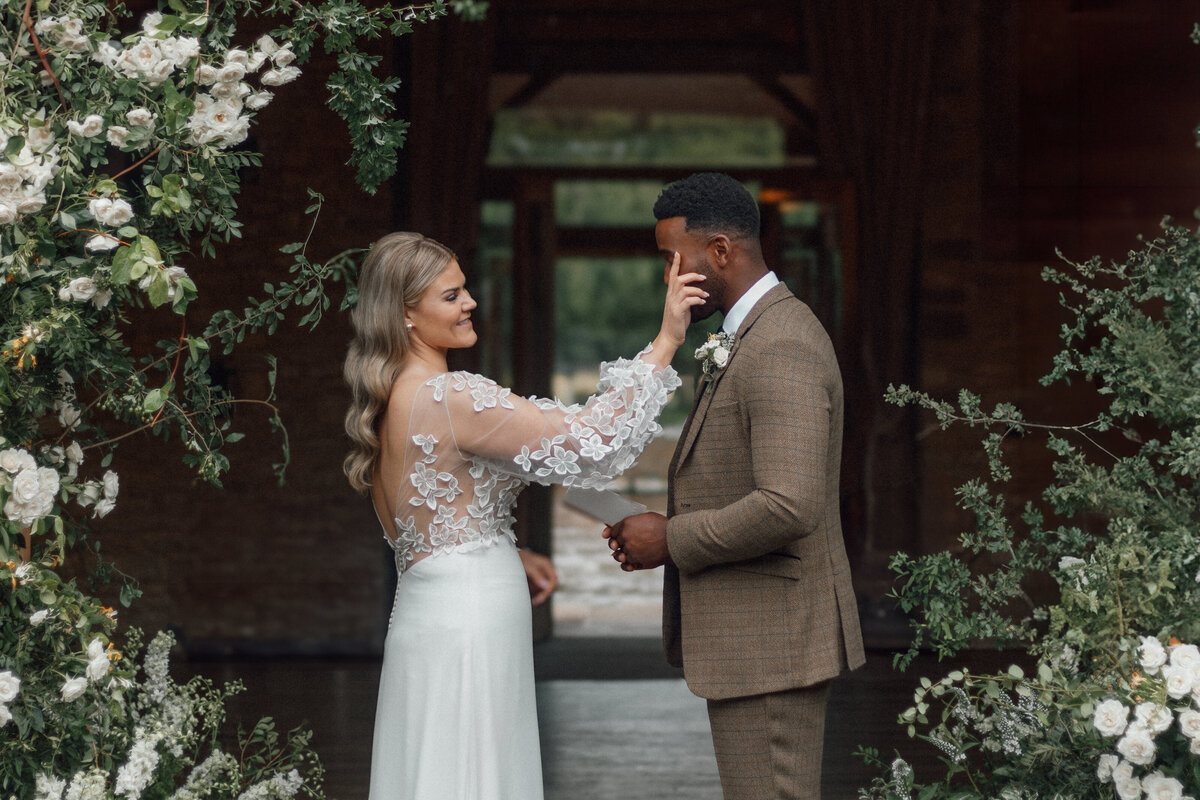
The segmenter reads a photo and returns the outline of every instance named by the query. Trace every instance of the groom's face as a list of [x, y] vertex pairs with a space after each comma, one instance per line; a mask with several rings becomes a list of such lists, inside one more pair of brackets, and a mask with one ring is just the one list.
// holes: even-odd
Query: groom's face
[[687, 232], [685, 217], [674, 217], [658, 221], [654, 230], [658, 250], [664, 261], [664, 283], [669, 275], [675, 252], [680, 254], [679, 274], [694, 272], [706, 276], [701, 287], [710, 294], [703, 304], [691, 307], [691, 318], [693, 322], [705, 319], [722, 308], [725, 283], [723, 277], [712, 263], [708, 248], [708, 237], [695, 232]]

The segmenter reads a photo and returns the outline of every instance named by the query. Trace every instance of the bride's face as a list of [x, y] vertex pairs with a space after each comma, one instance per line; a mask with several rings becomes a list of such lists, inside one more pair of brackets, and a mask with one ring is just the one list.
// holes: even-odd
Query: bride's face
[[471, 312], [477, 305], [465, 287], [465, 277], [457, 261], [451, 261], [447, 267], [422, 295], [416, 305], [406, 310], [406, 321], [412, 325], [408, 332], [414, 344], [422, 344], [439, 350], [472, 347], [478, 338], [471, 321]]

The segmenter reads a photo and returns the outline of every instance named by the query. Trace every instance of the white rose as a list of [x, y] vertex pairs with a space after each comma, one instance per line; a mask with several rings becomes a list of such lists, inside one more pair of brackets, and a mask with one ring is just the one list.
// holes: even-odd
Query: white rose
[[103, 488], [104, 496], [108, 499], [116, 499], [119, 489], [119, 475], [110, 469], [103, 474]]
[[716, 366], [722, 368], [726, 366], [730, 357], [730, 353], [729, 349], [723, 346], [719, 346], [713, 350], [713, 359]]
[[1181, 644], [1172, 648], [1170, 654], [1170, 665], [1184, 667], [1190, 669], [1194, 669], [1200, 666], [1200, 651], [1195, 644]]
[[1180, 699], [1190, 694], [1193, 688], [1193, 671], [1189, 668], [1178, 665], [1172, 664], [1165, 667], [1162, 674], [1168, 694], [1171, 698]]
[[1146, 728], [1151, 734], [1156, 735], [1168, 729], [1173, 721], [1172, 711], [1164, 706], [1160, 706], [1152, 702], [1143, 702], [1136, 707], [1135, 712], [1136, 724]]
[[251, 93], [251, 88], [247, 83], [240, 82], [220, 82], [214, 85], [211, 90], [212, 96], [224, 100], [239, 100], [247, 95]]
[[78, 301], [86, 301], [91, 299], [95, 295], [97, 288], [92, 278], [86, 276], [82, 276], [72, 280], [67, 287], [71, 299]]
[[108, 515], [115, 507], [115, 501], [107, 498], [103, 498], [97, 501], [94, 509], [93, 516], [98, 518], [102, 518]]
[[246, 65], [247, 72], [255, 72], [259, 70], [266, 61], [268, 57], [266, 53], [261, 51], [255, 51], [249, 55]]
[[1113, 772], [1119, 761], [1118, 757], [1112, 754], [1103, 754], [1100, 758], [1097, 770], [1097, 778], [1103, 783], [1109, 782], [1113, 777]]
[[63, 428], [69, 430], [74, 429], [78, 424], [82, 416], [81, 411], [70, 403], [60, 400], [56, 402], [55, 407], [58, 413], [58, 419]]
[[7, 201], [0, 201], [0, 225], [9, 225], [16, 221], [18, 215], [15, 206], [11, 203]]
[[90, 201], [88, 208], [93, 217], [100, 223], [114, 227], [118, 227], [133, 219], [133, 211], [131, 205], [122, 198], [97, 198]]
[[128, 77], [138, 77], [149, 78], [163, 59], [160, 51], [155, 41], [143, 36], [135, 45], [122, 51], [118, 56], [117, 64]]
[[71, 120], [67, 122], [68, 130], [74, 135], [89, 138], [99, 135], [104, 130], [103, 119], [100, 115], [94, 114], [90, 114], [81, 122]]
[[196, 75], [197, 83], [201, 85], [210, 85], [216, 82], [218, 73], [217, 68], [209, 64], [202, 64], [197, 68]]
[[40, 490], [40, 484], [36, 470], [32, 469], [26, 469], [14, 476], [12, 483], [12, 496], [18, 503], [27, 504], [32, 504], [36, 499]]
[[1180, 730], [1184, 736], [1190, 739], [1195, 739], [1200, 737], [1200, 711], [1193, 709], [1188, 709], [1181, 712], [1178, 717], [1178, 722]]
[[171, 57], [177, 65], [199, 56], [200, 52], [200, 44], [198, 39], [194, 37], [178, 37], [170, 40], [170, 45]]
[[86, 677], [75, 677], [65, 681], [60, 690], [62, 700], [65, 702], [71, 702], [79, 698], [86, 690], [88, 683]]
[[151, 127], [154, 123], [155, 115], [148, 109], [144, 107], [137, 107], [126, 112], [126, 119], [130, 125], [137, 127]]
[[247, 108], [254, 110], [259, 110], [267, 106], [273, 98], [273, 93], [266, 91], [261, 91], [249, 95], [244, 101]]
[[1176, 778], [1166, 776], [1158, 770], [1142, 779], [1142, 788], [1148, 800], [1181, 800], [1183, 793], [1183, 786]]
[[120, 52], [111, 42], [103, 42], [98, 45], [94, 58], [102, 64], [110, 68], [115, 68]]
[[9, 670], [4, 670], [0, 672], [0, 703], [10, 703], [19, 695], [21, 680]]
[[268, 56], [271, 56], [279, 50], [279, 45], [268, 35], [264, 34], [255, 43], [256, 48]]
[[28, 451], [17, 448], [11, 448], [0, 452], [0, 467], [10, 473], [15, 473], [25, 469], [36, 468], [36, 462], [33, 456]]
[[120, 239], [106, 234], [98, 234], [91, 237], [86, 241], [84, 246], [86, 251], [97, 253], [110, 251], [120, 246]]
[[1156, 746], [1148, 729], [1136, 723], [1129, 726], [1124, 735], [1117, 743], [1117, 751], [1127, 760], [1133, 764], [1140, 765], [1147, 765], [1153, 762], [1156, 752]]
[[1127, 724], [1129, 711], [1121, 702], [1115, 699], [1109, 699], [1102, 702], [1095, 710], [1093, 717], [1093, 724], [1102, 736], [1116, 736], [1124, 732]]
[[29, 619], [29, 624], [32, 626], [37, 626], [43, 623], [48, 617], [50, 613], [48, 609], [40, 609], [32, 614]]
[[1121, 800], [1138, 800], [1142, 797], [1141, 786], [1141, 782], [1135, 776], [1114, 781], [1115, 790]]
[[98, 290], [92, 301], [94, 306], [98, 309], [104, 309], [109, 303], [113, 295], [112, 290], [107, 288], [103, 288]]
[[123, 147], [127, 140], [129, 133], [129, 129], [123, 126], [115, 125], [110, 125], [106, 134], [106, 139], [109, 144], [118, 147]]
[[1113, 768], [1112, 776], [1114, 781], [1127, 780], [1133, 777], [1133, 765], [1126, 761], [1122, 760]]
[[106, 656], [105, 644], [100, 638], [96, 637], [89, 642], [86, 652], [89, 660], [95, 660], [102, 656]]
[[31, 189], [26, 191], [22, 197], [18, 199], [16, 210], [18, 214], [31, 214], [35, 213], [45, 206], [46, 202], [44, 193]]
[[142, 25], [143, 31], [149, 35], [154, 35], [160, 32], [159, 26], [161, 25], [164, 16], [158, 11], [148, 13], [144, 18]]
[[271, 59], [277, 67], [286, 67], [294, 61], [295, 55], [289, 42], [271, 54]]
[[90, 481], [83, 486], [77, 497], [77, 501], [79, 505], [86, 508], [98, 501], [101, 497], [101, 486], [98, 482]]
[[0, 704], [0, 728], [2, 728], [8, 724], [12, 719], [12, 715], [10, 710], [6, 705]]
[[84, 453], [77, 441], [72, 441], [65, 450], [65, 456], [69, 463], [80, 464], [84, 461]]
[[109, 666], [109, 662], [107, 655], [103, 654], [89, 661], [86, 670], [86, 678], [93, 683], [99, 681], [108, 674]]
[[244, 62], [239, 63], [238, 62], [227, 63], [218, 70], [216, 83], [236, 83], [241, 81], [246, 73], [246, 66]]
[[1189, 753], [1193, 755], [1200, 756], [1200, 737], [1198, 737], [1190, 740], [1189, 749]]
[[1165, 649], [1156, 637], [1143, 637], [1141, 645], [1139, 649], [1141, 665], [1149, 675], [1156, 675], [1158, 671], [1166, 662], [1167, 654]]
[[289, 83], [297, 78], [301, 74], [298, 68], [288, 66], [269, 70], [262, 75], [260, 79], [261, 83], [266, 86], [279, 86]]
[[30, 125], [26, 137], [26, 141], [33, 152], [42, 152], [50, 148], [56, 139], [50, 125], [37, 125], [39, 126]]

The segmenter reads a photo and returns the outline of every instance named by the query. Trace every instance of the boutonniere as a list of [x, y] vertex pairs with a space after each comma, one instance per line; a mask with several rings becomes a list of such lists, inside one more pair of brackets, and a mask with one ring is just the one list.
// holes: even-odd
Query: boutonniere
[[695, 354], [696, 359], [700, 361], [703, 374], [710, 378], [714, 377], [728, 364], [735, 339], [734, 334], [722, 331], [710, 333], [706, 342], [696, 349]]

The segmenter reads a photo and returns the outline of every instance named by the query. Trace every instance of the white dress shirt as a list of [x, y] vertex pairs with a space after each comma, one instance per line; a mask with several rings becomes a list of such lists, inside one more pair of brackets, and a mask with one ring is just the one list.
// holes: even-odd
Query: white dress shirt
[[780, 282], [773, 271], [768, 271], [739, 298], [724, 317], [721, 327], [723, 331], [735, 334], [743, 321], [758, 300]]

